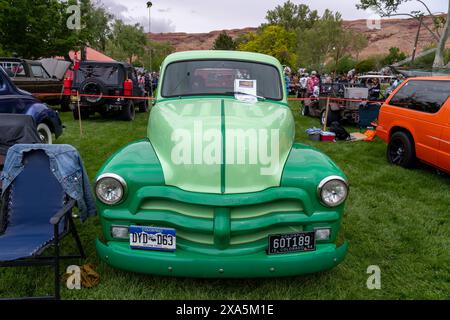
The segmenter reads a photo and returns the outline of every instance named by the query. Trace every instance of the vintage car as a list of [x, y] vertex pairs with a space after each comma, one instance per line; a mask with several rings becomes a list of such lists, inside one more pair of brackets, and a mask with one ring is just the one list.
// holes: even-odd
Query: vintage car
[[[295, 129], [294, 118], [288, 105], [282, 67], [276, 58], [256, 53], [224, 51], [193, 51], [172, 54], [164, 60], [156, 104], [150, 114], [147, 138], [129, 144], [113, 155], [103, 166], [96, 177], [95, 190], [103, 233], [96, 243], [97, 251], [102, 260], [114, 267], [134, 272], [160, 275], [214, 278], [267, 277], [286, 276], [317, 272], [333, 268], [344, 260], [349, 245], [339, 234], [345, 204], [348, 194], [348, 184], [346, 176], [330, 158], [309, 146], [294, 143]], [[219, 77], [219, 69], [224, 71], [223, 77]], [[229, 78], [231, 69], [235, 77]]]
[[[369, 89], [363, 85], [343, 83], [331, 83], [329, 84], [321, 84], [321, 90], [320, 99], [313, 99], [302, 106], [301, 113], [304, 116], [308, 116], [319, 117], [322, 125], [325, 125], [326, 117], [326, 109], [328, 102], [327, 97], [329, 97], [329, 108], [327, 123], [328, 127], [334, 121], [344, 122], [352, 124], [358, 124], [360, 120], [360, 111], [362, 103], [357, 100], [367, 100], [369, 97]], [[371, 120], [376, 120], [376, 115], [375, 117]]]
[[126, 97], [145, 97], [145, 89], [141, 87], [138, 81], [136, 72], [132, 66], [127, 63], [121, 62], [112, 62], [82, 61], [78, 69], [74, 71], [73, 81], [66, 90], [71, 92], [71, 108], [73, 112], [74, 119], [78, 120], [79, 116], [83, 118], [87, 118], [97, 112], [104, 116], [110, 114], [114, 114], [123, 120], [128, 121], [134, 120], [135, 116], [135, 107], [139, 107], [140, 112], [148, 112], [148, 100], [134, 100]]
[[0, 69], [0, 113], [5, 114], [20, 114], [32, 116], [36, 124], [38, 132], [43, 143], [47, 143], [51, 144], [53, 141], [53, 135], [56, 139], [63, 133], [63, 127], [58, 113], [47, 105], [43, 103], [31, 94], [16, 87], [1, 66]]
[[449, 100], [450, 84], [450, 77], [446, 77], [421, 77], [408, 79], [398, 87], [383, 105], [380, 112], [377, 129], [377, 135], [388, 144], [387, 157], [390, 163], [408, 168], [414, 167], [417, 159], [450, 174], [450, 104]]
[[[68, 98], [63, 95], [64, 76], [70, 65], [70, 63], [53, 59], [45, 59], [41, 61], [37, 61], [14, 58], [0, 58], [0, 65], [8, 74], [16, 86], [33, 94], [40, 100], [51, 105], [61, 105], [62, 110], [68, 110]], [[56, 63], [61, 65], [57, 68], [52, 68], [53, 73], [51, 75], [45, 66], [52, 66]]]

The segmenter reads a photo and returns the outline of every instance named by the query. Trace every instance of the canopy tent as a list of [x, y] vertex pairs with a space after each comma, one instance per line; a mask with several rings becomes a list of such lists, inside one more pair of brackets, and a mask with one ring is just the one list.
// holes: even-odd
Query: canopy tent
[[[108, 56], [92, 48], [88, 47], [86, 47], [86, 57], [85, 57], [87, 61], [91, 61], [110, 62], [114, 62], [117, 61]], [[76, 56], [79, 61], [81, 58], [81, 51], [76, 52], [74, 51], [70, 51], [69, 54], [71, 60], [74, 61]], [[73, 77], [72, 71], [70, 70], [66, 72], [66, 77]], [[64, 60], [64, 57], [57, 57], [57, 59], [62, 60]]]
[[[88, 47], [86, 49], [86, 60], [91, 61], [110, 62], [114, 62], [115, 60], [108, 56], [92, 48]], [[70, 57], [73, 61], [75, 58], [75, 52], [71, 51], [69, 54]], [[79, 59], [81, 59], [81, 53], [79, 50], [77, 53], [76, 51], [77, 57]]]

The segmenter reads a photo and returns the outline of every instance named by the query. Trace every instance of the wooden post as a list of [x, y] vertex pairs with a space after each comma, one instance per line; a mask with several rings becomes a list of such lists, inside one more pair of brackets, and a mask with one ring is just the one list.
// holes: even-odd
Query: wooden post
[[79, 121], [80, 135], [81, 139], [83, 136], [82, 124], [81, 113], [80, 100], [79, 91], [77, 91], [77, 105]]
[[325, 122], [323, 126], [323, 131], [327, 131], [327, 125], [329, 112], [330, 106], [330, 97], [327, 97], [327, 100], [325, 114]]

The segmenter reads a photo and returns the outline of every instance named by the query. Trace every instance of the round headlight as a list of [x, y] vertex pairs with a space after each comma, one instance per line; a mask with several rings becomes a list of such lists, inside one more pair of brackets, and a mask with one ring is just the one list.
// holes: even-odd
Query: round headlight
[[117, 175], [113, 174], [105, 174], [100, 176], [97, 180], [95, 187], [95, 192], [98, 199], [105, 204], [109, 205], [113, 205], [117, 204], [123, 200], [126, 190], [126, 184], [123, 178]]
[[336, 207], [340, 205], [347, 199], [348, 193], [348, 185], [346, 181], [342, 177], [336, 176], [326, 177], [319, 185], [318, 190], [318, 195], [320, 199], [323, 204], [329, 207]]

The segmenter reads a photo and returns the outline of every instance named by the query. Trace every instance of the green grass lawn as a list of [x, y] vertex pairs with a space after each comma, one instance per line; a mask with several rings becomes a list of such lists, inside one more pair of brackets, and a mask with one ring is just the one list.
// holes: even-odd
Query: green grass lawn
[[[98, 260], [93, 242], [100, 231], [99, 218], [91, 219], [83, 225], [78, 226], [88, 257], [83, 263], [92, 263], [102, 278], [97, 288], [72, 291], [63, 288], [62, 295], [64, 299], [290, 299], [450, 299], [450, 176], [437, 174], [434, 169], [422, 166], [413, 171], [391, 166], [386, 161], [384, 144], [378, 140], [372, 143], [360, 142], [321, 143], [308, 141], [305, 129], [319, 125], [318, 119], [300, 117], [298, 105], [293, 103], [292, 108], [296, 118], [298, 142], [314, 145], [335, 160], [348, 176], [351, 186], [351, 193], [347, 204], [342, 233], [350, 242], [350, 250], [344, 262], [331, 271], [305, 276], [290, 278], [247, 280], [204, 280], [157, 277], [128, 273], [113, 269]], [[73, 121], [70, 113], [63, 113], [61, 118], [67, 127], [64, 134], [57, 142], [71, 144], [80, 150], [91, 180], [102, 164], [114, 151], [128, 142], [145, 137], [148, 114], [138, 114], [136, 121], [130, 123], [96, 118], [83, 122], [84, 136], [80, 138], [78, 123]], [[0, 297], [50, 293], [52, 289], [52, 274], [50, 270], [35, 268], [19, 269], [0, 270]], [[368, 275], [366, 271], [369, 265], [378, 265], [381, 269], [382, 290], [368, 290], [366, 286]], [[62, 249], [66, 254], [75, 249], [71, 238], [66, 238]]]

